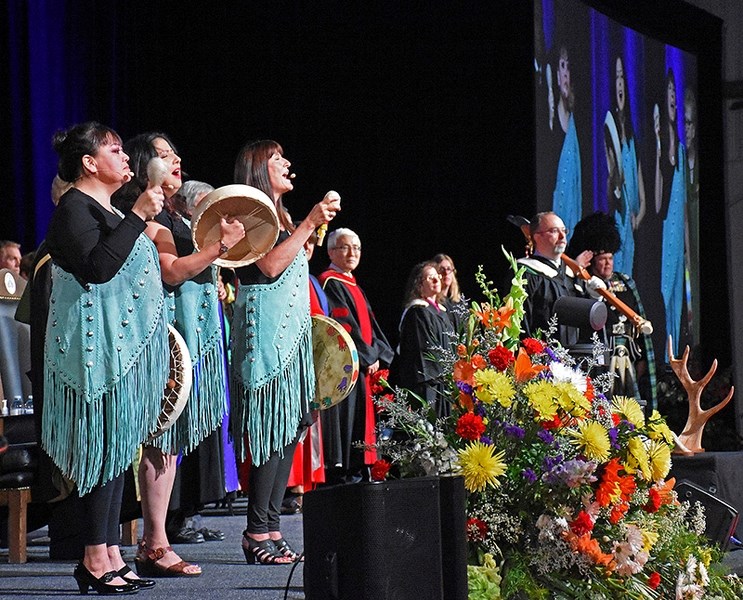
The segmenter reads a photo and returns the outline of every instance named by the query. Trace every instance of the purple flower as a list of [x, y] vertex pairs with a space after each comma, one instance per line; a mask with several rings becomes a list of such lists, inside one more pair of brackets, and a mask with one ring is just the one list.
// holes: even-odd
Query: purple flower
[[563, 461], [563, 456], [559, 454], [553, 457], [549, 456], [545, 457], [543, 463], [543, 472], [550, 472]]
[[611, 448], [619, 450], [621, 447], [618, 440], [619, 433], [617, 428], [611, 428], [608, 432]]
[[485, 407], [481, 401], [476, 401], [474, 404], [473, 410], [474, 414], [479, 415], [477, 416], [485, 417], [486, 415], [486, 411]]
[[480, 442], [485, 445], [493, 445], [493, 443], [491, 439], [486, 435], [482, 435], [480, 439]]
[[461, 381], [457, 381], [456, 384], [460, 391], [461, 391], [466, 394], [471, 395], [473, 391], [473, 387], [465, 382]]
[[536, 481], [537, 480], [537, 476], [535, 472], [530, 468], [525, 469], [521, 471], [521, 476], [528, 481], [532, 483]]
[[543, 429], [537, 432], [537, 437], [541, 440], [547, 445], [551, 445], [555, 442], [553, 434], [549, 431]]
[[524, 438], [525, 434], [524, 429], [516, 425], [505, 423], [504, 426], [504, 432], [506, 436], [512, 437], [519, 440]]
[[552, 361], [560, 362], [559, 359], [549, 346], [545, 347], [545, 353], [549, 356]]

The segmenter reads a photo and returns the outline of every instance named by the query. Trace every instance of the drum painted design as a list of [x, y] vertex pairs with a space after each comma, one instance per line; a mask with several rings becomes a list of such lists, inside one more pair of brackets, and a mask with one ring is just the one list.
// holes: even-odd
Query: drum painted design
[[359, 375], [359, 367], [358, 354], [355, 344], [346, 330], [336, 320], [320, 315], [312, 316], [313, 353], [316, 379], [316, 393], [312, 408], [323, 410], [336, 405], [348, 396], [356, 383]]
[[197, 206], [191, 220], [192, 238], [196, 251], [220, 241], [220, 220], [223, 216], [228, 219], [237, 219], [243, 223], [245, 230], [245, 237], [214, 262], [217, 266], [234, 268], [248, 265], [259, 259], [272, 249], [279, 235], [279, 220], [273, 203], [269, 197], [259, 189], [241, 184], [233, 184], [218, 188], [207, 194]]
[[170, 354], [170, 363], [168, 379], [164, 390], [160, 415], [158, 417], [156, 430], [151, 434], [150, 439], [154, 439], [165, 432], [172, 426], [183, 411], [191, 391], [193, 374], [191, 357], [186, 342], [178, 331], [168, 323], [168, 331]]

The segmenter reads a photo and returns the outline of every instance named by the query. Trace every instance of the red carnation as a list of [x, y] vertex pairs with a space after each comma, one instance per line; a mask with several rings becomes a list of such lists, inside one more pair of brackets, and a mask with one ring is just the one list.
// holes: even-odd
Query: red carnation
[[648, 501], [643, 508], [646, 512], [651, 513], [657, 512], [661, 506], [662, 502], [661, 496], [657, 489], [650, 487]]
[[540, 354], [544, 351], [545, 345], [540, 341], [536, 339], [532, 338], [527, 338], [522, 341], [522, 345], [528, 355]]
[[570, 528], [576, 535], [581, 536], [592, 531], [594, 524], [590, 516], [584, 511], [580, 511], [575, 520], [570, 523]]
[[388, 386], [380, 382], [383, 380], [386, 381], [389, 376], [389, 369], [380, 369], [370, 376], [370, 390], [373, 395], [381, 395]]
[[651, 573], [648, 579], [647, 586], [654, 590], [657, 589], [661, 582], [661, 578], [658, 571]]
[[375, 461], [371, 467], [371, 479], [374, 481], [381, 481], [385, 480], [390, 469], [391, 465], [389, 462], [383, 459]]
[[488, 352], [488, 358], [491, 364], [499, 371], [504, 371], [508, 366], [514, 362], [515, 358], [514, 354], [507, 348], [499, 345]]
[[485, 431], [485, 426], [482, 417], [473, 413], [467, 412], [458, 418], [456, 429], [457, 434], [464, 439], [471, 440], [479, 440], [482, 435]]
[[466, 523], [466, 528], [467, 538], [469, 542], [476, 543], [484, 541], [485, 538], [488, 532], [488, 527], [485, 522], [477, 518], [469, 518]]

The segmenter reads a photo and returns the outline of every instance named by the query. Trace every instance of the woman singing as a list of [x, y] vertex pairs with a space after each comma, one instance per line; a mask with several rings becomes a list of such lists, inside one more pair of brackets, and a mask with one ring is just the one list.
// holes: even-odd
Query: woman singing
[[[221, 239], [195, 253], [189, 224], [184, 219], [185, 205], [177, 193], [181, 186], [181, 160], [167, 136], [161, 133], [146, 133], [127, 141], [125, 147], [130, 155], [136, 177], [114, 198], [118, 206], [125, 206], [147, 183], [147, 165], [152, 158], [159, 157], [167, 166], [162, 184], [165, 196], [165, 210], [147, 224], [146, 232], [157, 248], [169, 321], [185, 339], [193, 362], [194, 384], [184, 411], [170, 429], [144, 446], [139, 471], [139, 478], [144, 522], [143, 535], [135, 561], [138, 573], [150, 576], [199, 576], [201, 568], [185, 562], [171, 549], [166, 531], [167, 512], [176, 473], [177, 454], [192, 452], [202, 441], [207, 447], [212, 440], [216, 445], [217, 463], [220, 457], [220, 437], [216, 431], [226, 412], [224, 358], [215, 271], [210, 264], [244, 237], [244, 227], [240, 221], [228, 222], [223, 218], [220, 224]], [[217, 479], [211, 500], [219, 500], [224, 494], [223, 470], [214, 470], [212, 479]], [[202, 481], [202, 486], [208, 488], [208, 481]]]
[[64, 475], [76, 483], [82, 504], [81, 518], [85, 547], [83, 559], [73, 572], [82, 595], [92, 588], [100, 594], [123, 594], [154, 585], [153, 581], [136, 578], [119, 553], [119, 517], [125, 472], [139, 447], [156, 425], [168, 372], [168, 340], [159, 264], [155, 247], [144, 233], [145, 222], [157, 215], [163, 207], [163, 194], [160, 186], [143, 189], [126, 215], [113, 209], [110, 196], [132, 175], [119, 137], [111, 128], [90, 121], [56, 133], [52, 144], [59, 155], [58, 174], [63, 180], [75, 183], [62, 197], [50, 223], [46, 239], [52, 259], [52, 289], [45, 344], [45, 369], [42, 446]]
[[295, 228], [281, 197], [294, 188], [289, 171], [290, 162], [284, 158], [281, 146], [276, 142], [264, 140], [250, 143], [239, 152], [235, 167], [235, 181], [261, 189], [274, 202], [280, 221], [280, 235], [274, 248], [255, 263], [237, 270], [240, 284], [235, 304], [231, 342], [231, 428], [241, 460], [245, 458], [245, 435], [252, 462], [249, 478], [247, 526], [241, 541], [247, 563], [278, 564], [295, 561], [299, 556], [282, 537], [280, 529], [280, 510], [301, 425], [310, 425], [309, 404], [314, 395], [315, 380], [312, 352], [308, 269], [303, 245], [318, 227], [331, 221], [340, 209], [340, 199], [327, 197], [313, 207], [308, 216]]

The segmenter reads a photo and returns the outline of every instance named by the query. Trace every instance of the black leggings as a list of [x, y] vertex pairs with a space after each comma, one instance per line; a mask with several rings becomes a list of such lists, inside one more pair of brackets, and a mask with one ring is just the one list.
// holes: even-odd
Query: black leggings
[[120, 516], [125, 477], [124, 472], [121, 475], [102, 485], [94, 487], [91, 491], [80, 498], [82, 515], [81, 521], [82, 529], [82, 540], [85, 546], [104, 544], [108, 546], [120, 545]]
[[262, 534], [280, 531], [280, 516], [281, 504], [284, 497], [298, 439], [298, 435], [292, 443], [284, 448], [283, 459], [278, 452], [273, 452], [268, 460], [259, 466], [251, 465], [249, 477], [247, 520], [247, 532], [253, 534]]

